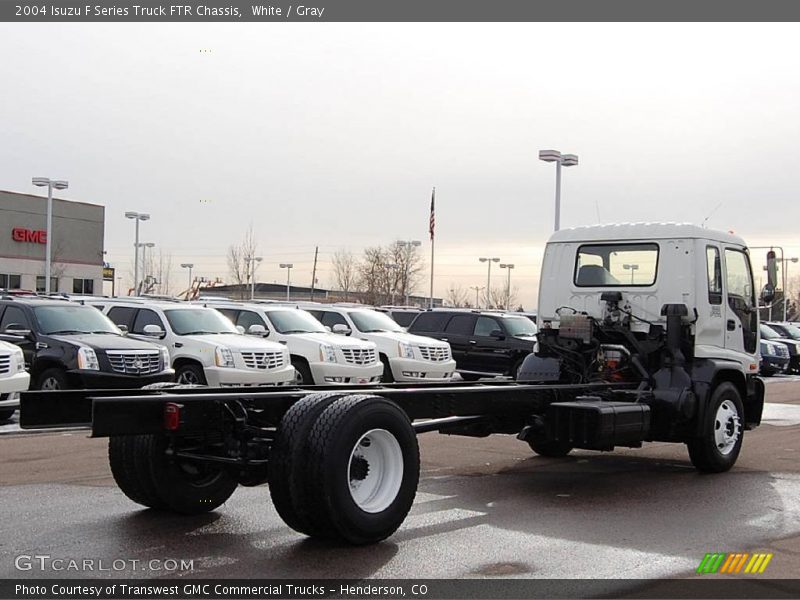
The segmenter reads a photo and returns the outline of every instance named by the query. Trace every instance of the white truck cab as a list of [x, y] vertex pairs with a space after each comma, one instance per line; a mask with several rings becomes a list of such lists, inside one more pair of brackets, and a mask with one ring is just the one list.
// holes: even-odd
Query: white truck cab
[[427, 337], [409, 334], [386, 314], [364, 307], [359, 307], [328, 305], [300, 305], [335, 333], [375, 343], [378, 349], [380, 359], [383, 364], [383, 382], [401, 382], [450, 380], [456, 368], [456, 363], [452, 357], [450, 345], [446, 342]]
[[297, 372], [297, 383], [301, 385], [360, 384], [380, 382], [383, 369], [375, 343], [354, 338], [344, 338], [329, 331], [308, 312], [289, 305], [208, 302], [208, 306], [212, 306], [228, 318], [243, 332], [287, 345], [292, 364]]
[[22, 349], [15, 345], [0, 340], [0, 421], [9, 419], [19, 406], [19, 393], [28, 389], [30, 381], [29, 373], [25, 370], [25, 363]]
[[693, 354], [696, 359], [717, 359], [736, 364], [742, 374], [755, 374], [758, 370], [759, 335], [756, 295], [747, 247], [743, 239], [733, 234], [714, 231], [690, 224], [644, 223], [582, 227], [558, 231], [552, 235], [545, 249], [540, 286], [538, 316], [544, 327], [558, 327], [561, 317], [576, 311], [600, 320], [608, 315], [608, 304], [602, 297], [609, 292], [620, 292], [619, 316], [628, 320], [630, 331], [646, 334], [652, 323], [667, 323], [661, 307], [670, 304], [686, 305], [693, 339]]
[[295, 373], [285, 346], [256, 337], [243, 335], [220, 313], [213, 308], [174, 302], [149, 302], [114, 301], [105, 303], [104, 311], [116, 325], [126, 328], [130, 337], [158, 343], [167, 347], [178, 383], [200, 384], [215, 387], [235, 387], [285, 385], [294, 381]]

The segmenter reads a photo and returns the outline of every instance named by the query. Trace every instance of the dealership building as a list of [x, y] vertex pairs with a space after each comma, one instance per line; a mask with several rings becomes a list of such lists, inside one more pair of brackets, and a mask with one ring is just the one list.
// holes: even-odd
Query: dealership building
[[[52, 216], [51, 261], [51, 291], [71, 293], [101, 294], [103, 289], [103, 259], [105, 206], [64, 200], [54, 198]], [[7, 290], [19, 289], [45, 292], [45, 265], [47, 234], [47, 197], [4, 191], [0, 191], [0, 289]]]

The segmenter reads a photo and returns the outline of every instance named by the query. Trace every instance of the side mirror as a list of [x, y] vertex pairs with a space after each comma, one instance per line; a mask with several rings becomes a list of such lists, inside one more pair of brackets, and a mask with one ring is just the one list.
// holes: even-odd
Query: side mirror
[[776, 255], [775, 251], [771, 250], [767, 252], [767, 286], [772, 287], [773, 291], [777, 286], [778, 282], [777, 269], [777, 262]]
[[159, 338], [165, 337], [165, 332], [157, 325], [153, 324], [149, 324], [144, 326], [143, 331], [143, 335], [148, 337]]
[[248, 334], [253, 335], [265, 337], [269, 335], [268, 331], [263, 325], [257, 324], [252, 324], [248, 329]]
[[505, 334], [499, 329], [495, 329], [490, 332], [490, 337], [495, 338], [499, 340], [501, 340], [505, 339]]
[[764, 305], [770, 305], [774, 299], [775, 295], [775, 288], [770, 284], [764, 285], [761, 295], [761, 300]]
[[343, 324], [335, 324], [332, 329], [333, 333], [337, 334], [346, 335], [350, 335], [351, 329], [347, 325]]

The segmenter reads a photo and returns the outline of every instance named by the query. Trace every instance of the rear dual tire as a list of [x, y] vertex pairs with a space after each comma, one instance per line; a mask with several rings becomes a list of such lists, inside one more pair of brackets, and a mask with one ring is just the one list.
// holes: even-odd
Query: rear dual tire
[[274, 448], [294, 448], [294, 453], [281, 450], [271, 458], [270, 490], [277, 510], [290, 527], [309, 536], [339, 540], [358, 545], [377, 542], [388, 537], [397, 530], [411, 509], [419, 480], [419, 451], [415, 432], [406, 414], [395, 404], [380, 397], [368, 395], [350, 395], [341, 397], [313, 395], [298, 403], [284, 416]]

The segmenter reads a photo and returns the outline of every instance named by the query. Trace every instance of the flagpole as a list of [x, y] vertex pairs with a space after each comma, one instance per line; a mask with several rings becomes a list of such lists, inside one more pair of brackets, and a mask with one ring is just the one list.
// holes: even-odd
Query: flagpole
[[434, 309], [434, 256], [435, 244], [434, 227], [435, 201], [435, 187], [433, 187], [431, 203], [431, 220], [429, 224], [431, 243], [431, 265], [430, 272], [431, 270], [430, 281], [430, 309]]

